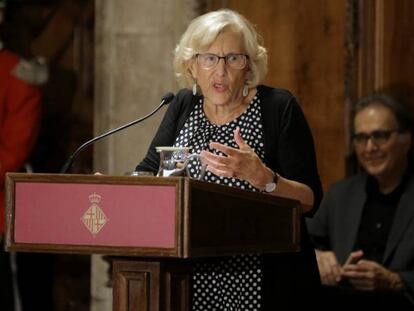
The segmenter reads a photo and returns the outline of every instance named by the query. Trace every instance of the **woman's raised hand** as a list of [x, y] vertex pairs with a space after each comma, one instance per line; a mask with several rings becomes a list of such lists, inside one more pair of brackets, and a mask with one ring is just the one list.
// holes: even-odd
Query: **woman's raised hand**
[[255, 152], [242, 138], [240, 132], [240, 128], [237, 127], [234, 133], [234, 139], [239, 148], [239, 149], [227, 146], [223, 144], [215, 142], [210, 143], [209, 147], [220, 151], [225, 155], [217, 155], [205, 150], [200, 153], [209, 171], [218, 176], [241, 179], [249, 182], [254, 186], [259, 188], [263, 186], [262, 180], [266, 173], [271, 176], [271, 171], [267, 168], [259, 157]]

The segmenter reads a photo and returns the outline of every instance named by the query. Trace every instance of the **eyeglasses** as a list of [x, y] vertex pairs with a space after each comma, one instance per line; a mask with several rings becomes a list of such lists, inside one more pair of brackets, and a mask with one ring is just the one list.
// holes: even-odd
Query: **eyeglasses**
[[367, 143], [370, 138], [371, 142], [376, 145], [379, 146], [384, 144], [387, 143], [393, 133], [397, 133], [402, 131], [398, 129], [394, 129], [392, 130], [377, 130], [370, 133], [357, 133], [353, 135], [352, 134], [352, 139], [355, 145], [360, 146], [366, 146]]
[[225, 56], [219, 56], [215, 54], [207, 53], [203, 53], [201, 54], [196, 54], [195, 56], [199, 65], [203, 69], [210, 69], [216, 66], [221, 59], [223, 59], [226, 65], [233, 69], [238, 69], [240, 70], [245, 68], [247, 64], [248, 60], [248, 55], [242, 54], [229, 54]]

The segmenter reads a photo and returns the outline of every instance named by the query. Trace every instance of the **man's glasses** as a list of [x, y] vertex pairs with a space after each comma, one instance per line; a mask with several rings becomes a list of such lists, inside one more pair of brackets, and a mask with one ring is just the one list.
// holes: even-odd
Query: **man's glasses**
[[357, 133], [353, 135], [352, 134], [352, 139], [355, 145], [360, 146], [366, 146], [367, 143], [370, 138], [371, 142], [376, 145], [379, 146], [384, 144], [387, 143], [393, 133], [395, 133], [402, 132], [398, 129], [394, 129], [392, 130], [377, 130], [370, 133]]
[[211, 69], [216, 66], [221, 59], [223, 59], [226, 65], [233, 69], [239, 69], [237, 70], [243, 69], [246, 67], [248, 60], [248, 56], [244, 54], [229, 54], [225, 56], [219, 56], [215, 54], [207, 53], [203, 53], [201, 54], [196, 54], [195, 56], [199, 65], [203, 69]]

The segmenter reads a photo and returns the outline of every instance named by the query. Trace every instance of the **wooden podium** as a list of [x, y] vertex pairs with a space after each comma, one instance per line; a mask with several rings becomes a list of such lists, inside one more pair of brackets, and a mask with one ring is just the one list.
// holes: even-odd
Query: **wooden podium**
[[110, 255], [113, 259], [113, 311], [134, 310], [190, 310], [192, 264], [201, 258], [253, 253], [274, 253], [298, 251], [300, 242], [300, 205], [299, 201], [194, 180], [182, 177], [165, 178], [151, 177], [8, 173], [6, 179], [6, 250], [13, 251]]

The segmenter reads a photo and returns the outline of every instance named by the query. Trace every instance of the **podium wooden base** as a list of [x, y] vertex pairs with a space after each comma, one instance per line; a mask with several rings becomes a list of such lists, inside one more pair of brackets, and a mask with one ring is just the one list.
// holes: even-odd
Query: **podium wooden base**
[[137, 260], [133, 258], [113, 258], [113, 311], [187, 311], [191, 310], [191, 280], [192, 266], [188, 260], [177, 259], [157, 260]]

